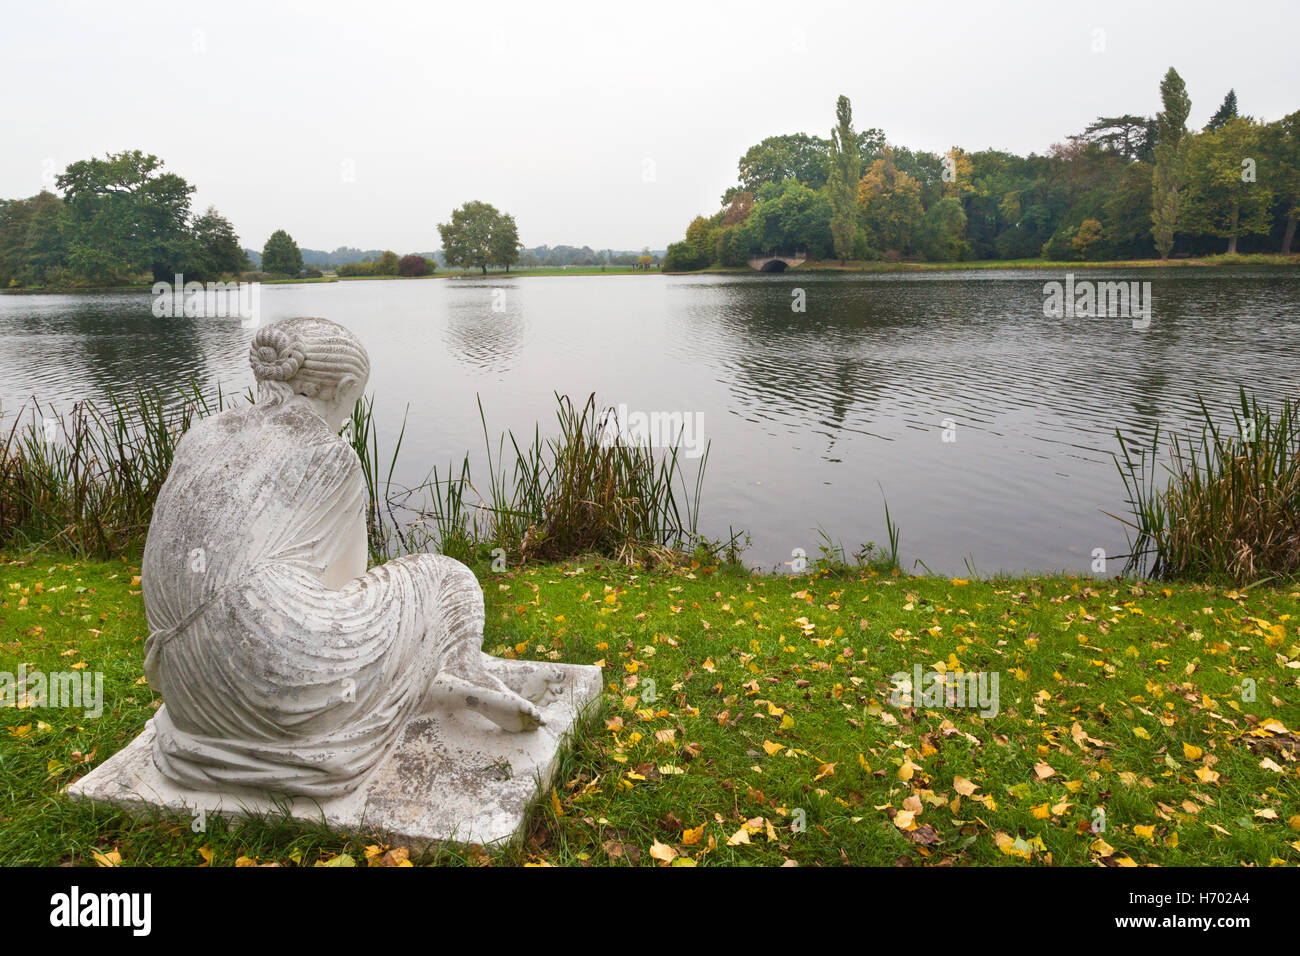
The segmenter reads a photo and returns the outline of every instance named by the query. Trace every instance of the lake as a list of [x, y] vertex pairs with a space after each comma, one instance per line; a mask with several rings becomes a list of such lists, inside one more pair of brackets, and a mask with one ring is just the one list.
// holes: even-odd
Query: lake
[[[1150, 280], [1153, 309], [1149, 327], [1138, 330], [1128, 318], [1044, 317], [1045, 282], [1064, 281], [1064, 269], [835, 275], [503, 277], [263, 286], [262, 321], [313, 314], [343, 323], [360, 335], [372, 357], [371, 391], [389, 448], [410, 406], [398, 478], [412, 483], [470, 451], [477, 466], [484, 458], [476, 396], [481, 398], [492, 434], [554, 424], [555, 391], [633, 410], [698, 413], [711, 448], [704, 489], [702, 531], [715, 538], [743, 528], [753, 539], [745, 560], [767, 569], [791, 560], [795, 548], [817, 557], [820, 527], [851, 552], [864, 541], [885, 542], [884, 501], [901, 530], [904, 568], [948, 574], [1065, 570], [1088, 574], [1095, 547], [1115, 556], [1127, 550], [1124, 528], [1102, 512], [1123, 513], [1123, 487], [1113, 461], [1116, 430], [1135, 439], [1192, 422], [1198, 391], [1212, 407], [1225, 411], [1241, 382], [1269, 402], [1297, 396], [1300, 371], [1300, 275], [1293, 271], [1217, 267], [1103, 272], [1074, 268], [1076, 279]], [[60, 405], [136, 385], [172, 387], [195, 376], [203, 387], [242, 392], [253, 382], [246, 355], [251, 332], [234, 319], [155, 319], [148, 292], [0, 296], [0, 397], [6, 417], [33, 395]]]

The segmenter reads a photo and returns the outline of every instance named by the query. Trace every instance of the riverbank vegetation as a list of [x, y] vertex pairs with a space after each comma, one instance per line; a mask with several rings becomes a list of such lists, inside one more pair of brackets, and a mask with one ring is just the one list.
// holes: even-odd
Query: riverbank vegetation
[[107, 557], [142, 548], [156, 497], [170, 468], [176, 443], [195, 420], [222, 408], [226, 399], [219, 390], [210, 400], [193, 387], [170, 396], [158, 390], [141, 390], [131, 397], [111, 395], [102, 405], [85, 400], [64, 411], [34, 403], [15, 412], [13, 419], [0, 422], [0, 548], [53, 548], [77, 555]]
[[957, 146], [940, 155], [889, 142], [879, 128], [855, 131], [847, 98], [841, 97], [830, 139], [801, 133], [768, 137], [740, 158], [738, 183], [723, 192], [720, 210], [690, 222], [684, 240], [670, 246], [664, 262], [665, 272], [744, 267], [752, 256], [799, 252], [814, 260], [896, 263], [1044, 259], [1056, 262], [1092, 262], [1245, 253], [1290, 256], [1300, 198], [1300, 111], [1269, 122], [1240, 114], [1233, 91], [1202, 131], [1184, 129], [1191, 103], [1180, 76], [1171, 67], [1160, 85], [1162, 108], [1154, 117], [1131, 114], [1101, 117], [1043, 154], [1023, 157], [996, 150], [969, 152]]
[[[558, 394], [555, 424], [544, 432], [539, 422], [531, 435], [499, 434], [495, 441], [480, 403], [486, 474], [473, 475], [469, 453], [410, 486], [395, 482], [405, 425], [390, 450], [380, 444], [370, 397], [358, 403], [346, 433], [360, 459], [371, 502], [368, 523], [372, 563], [410, 552], [441, 551], [470, 564], [492, 554], [509, 564], [564, 560], [589, 554], [647, 566], [693, 554], [740, 563], [745, 538], [743, 529], [714, 540], [701, 533], [701, 500], [709, 447], [692, 462], [679, 445], [661, 440], [662, 450], [628, 439], [614, 409], [601, 408], [593, 395], [580, 405]], [[1158, 428], [1147, 445], [1117, 437], [1116, 462], [1127, 489], [1128, 514], [1113, 515], [1132, 530], [1130, 571], [1168, 578], [1248, 585], [1264, 580], [1300, 579], [1300, 403], [1290, 400], [1278, 408], [1264, 407], [1242, 390], [1239, 407], [1222, 414], [1203, 405], [1200, 435], [1174, 436], [1163, 444]], [[193, 384], [171, 395], [153, 390], [77, 403], [67, 411], [33, 404], [0, 423], [0, 548], [50, 548], [86, 557], [112, 557], [142, 547], [155, 500], [181, 435], [198, 419], [252, 398], [202, 394]], [[879, 571], [900, 568], [899, 530], [885, 507], [888, 550], [866, 547], [859, 565]], [[844, 548], [824, 552], [832, 565], [847, 565]]]
[[1133, 515], [1126, 522], [1132, 530], [1134, 561], [1149, 562], [1155, 576], [1225, 581], [1243, 585], [1271, 579], [1295, 580], [1300, 573], [1300, 400], [1286, 400], [1277, 408], [1262, 406], [1242, 389], [1239, 404], [1227, 421], [1215, 415], [1201, 402], [1202, 422], [1199, 434], [1175, 436], [1167, 444], [1168, 464], [1162, 463], [1158, 428], [1148, 446], [1135, 447], [1117, 433], [1121, 451], [1118, 459]]
[[[479, 481], [471, 474], [469, 454], [443, 474], [433, 467], [423, 481], [408, 487], [393, 481], [405, 426], [390, 451], [380, 445], [370, 397], [357, 404], [346, 434], [358, 454], [370, 497], [368, 520], [371, 561], [379, 562], [403, 553], [437, 550], [469, 562], [495, 552], [511, 563], [597, 554], [632, 563], [662, 561], [677, 552], [729, 548], [733, 558], [738, 553], [737, 536], [724, 543], [708, 543], [697, 532], [707, 447], [690, 474], [677, 447], [662, 452], [623, 438], [615, 410], [599, 408], [594, 395], [580, 405], [557, 394], [556, 428], [544, 437], [539, 424], [531, 436], [501, 435], [494, 444], [482, 419], [488, 473]], [[0, 548], [52, 548], [77, 555], [107, 558], [142, 548], [156, 497], [171, 465], [176, 444], [189, 427], [202, 417], [251, 400], [251, 396], [204, 395], [195, 385], [170, 395], [154, 388], [126, 396], [110, 395], [103, 404], [85, 400], [64, 411], [34, 403], [0, 425]]]
[[[234, 822], [208, 816], [206, 832], [194, 832], [189, 816], [134, 819], [119, 811], [71, 802], [61, 792], [135, 738], [161, 701], [141, 675], [146, 625], [134, 554], [101, 563], [42, 551], [0, 557], [0, 669], [104, 673], [104, 714], [93, 720], [78, 709], [0, 707], [0, 761], [8, 787], [0, 831], [0, 864], [201, 866], [465, 864], [636, 865], [1290, 865], [1300, 864], [1299, 737], [1300, 592], [1271, 585], [1247, 589], [1050, 577], [963, 581], [817, 569], [796, 577], [755, 575], [725, 564], [695, 561], [645, 570], [599, 560], [494, 569], [476, 565], [486, 604], [485, 650], [501, 656], [599, 665], [607, 683], [598, 709], [561, 756], [554, 787], [534, 802], [520, 843], [493, 850], [447, 844], [421, 855], [378, 833], [341, 833], [273, 818]], [[959, 706], [950, 689], [931, 701], [920, 695], [941, 674], [959, 672], [999, 680], [984, 706]], [[915, 702], [905, 697], [918, 667], [924, 677]]]
[[[891, 273], [976, 270], [1046, 269], [1061, 272], [1062, 262], [1039, 258], [1003, 260], [998, 259], [954, 261], [950, 262], [863, 260], [808, 260], [798, 266], [798, 272], [853, 273]], [[1196, 268], [1230, 266], [1300, 266], [1300, 252], [1287, 255], [1258, 253], [1246, 254], [1239, 253], [1234, 255], [1220, 254], [1197, 257], [1162, 259], [1095, 260], [1076, 264], [1072, 268], [1093, 269]], [[725, 274], [751, 274], [752, 268], [711, 266], [700, 272]]]

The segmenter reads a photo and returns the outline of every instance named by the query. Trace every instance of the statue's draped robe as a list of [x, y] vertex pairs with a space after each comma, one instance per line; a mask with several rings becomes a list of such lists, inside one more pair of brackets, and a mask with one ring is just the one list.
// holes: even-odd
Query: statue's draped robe
[[451, 648], [468, 640], [478, 653], [483, 625], [482, 593], [471, 571], [443, 556], [413, 554], [371, 569], [334, 591], [321, 582], [327, 566], [358, 559], [347, 551], [364, 534], [367, 493], [356, 454], [317, 416], [299, 404], [225, 411], [197, 423], [179, 442], [171, 471], [157, 499], [141, 569], [143, 593], [151, 635], [146, 646], [145, 674], [165, 702], [155, 717], [154, 761], [165, 776], [194, 790], [243, 788], [322, 798], [344, 795], [396, 744], [408, 719], [417, 713]]

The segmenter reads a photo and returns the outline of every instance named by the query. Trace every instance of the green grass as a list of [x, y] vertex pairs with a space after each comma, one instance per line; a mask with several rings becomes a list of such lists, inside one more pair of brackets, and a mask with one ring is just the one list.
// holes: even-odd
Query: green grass
[[[1063, 865], [1222, 865], [1300, 863], [1300, 693], [1300, 592], [1048, 577], [966, 582], [845, 571], [788, 578], [751, 575], [733, 567], [698, 564], [653, 571], [594, 561], [479, 573], [487, 604], [486, 649], [500, 655], [604, 665], [606, 690], [600, 711], [562, 759], [555, 793], [537, 801], [522, 843], [494, 853], [447, 844], [416, 863], [653, 865], [652, 852], [700, 864]], [[125, 558], [99, 563], [39, 552], [0, 563], [0, 671], [15, 672], [20, 662], [49, 672], [84, 665], [105, 674], [105, 712], [97, 721], [66, 710], [0, 709], [0, 864], [85, 864], [115, 852], [127, 865], [232, 865], [239, 859], [303, 866], [347, 856], [365, 866], [366, 846], [384, 846], [382, 835], [342, 834], [277, 820], [226, 823], [209, 816], [207, 833], [191, 833], [189, 819], [133, 820], [120, 812], [69, 802], [58, 792], [132, 739], [159, 701], [140, 676], [146, 630], [134, 563]], [[890, 674], [941, 664], [1000, 674], [999, 712], [985, 719], [971, 709], [892, 706]], [[1088, 829], [1096, 806], [1106, 809], [1105, 845]], [[896, 825], [905, 806], [920, 807], [908, 831]], [[958, 776], [978, 787], [957, 801]], [[1255, 683], [1255, 700], [1242, 700], [1247, 679]]]
[[657, 269], [640, 269], [630, 266], [576, 266], [571, 268], [555, 267], [521, 268], [513, 267], [508, 273], [500, 269], [490, 269], [485, 277], [479, 269], [469, 269], [463, 270], [451, 269], [437, 273], [439, 276], [453, 278], [501, 278], [543, 276], [608, 275], [642, 275], [659, 274]]
[[627, 266], [583, 266], [570, 268], [556, 267], [520, 268], [513, 266], [509, 272], [498, 268], [490, 268], [486, 274], [479, 269], [444, 268], [435, 273], [417, 277], [381, 276], [339, 276], [338, 280], [345, 281], [397, 279], [402, 278], [427, 278], [502, 279], [545, 276], [640, 275], [659, 274], [657, 269], [648, 270]]

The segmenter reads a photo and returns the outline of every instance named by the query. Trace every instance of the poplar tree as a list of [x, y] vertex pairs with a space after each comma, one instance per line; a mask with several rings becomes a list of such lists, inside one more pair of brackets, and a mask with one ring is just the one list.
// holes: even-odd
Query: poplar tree
[[1153, 178], [1152, 232], [1157, 250], [1162, 259], [1167, 259], [1173, 245], [1173, 238], [1179, 212], [1179, 189], [1181, 185], [1186, 120], [1190, 110], [1190, 101], [1183, 81], [1174, 68], [1170, 67], [1160, 85], [1163, 108], [1156, 118], [1155, 168]]
[[857, 135], [853, 132], [851, 104], [848, 98], [842, 95], [837, 100], [837, 124], [831, 131], [831, 160], [828, 188], [831, 210], [830, 230], [835, 254], [842, 262], [853, 256], [856, 228], [857, 194], [861, 168]]

